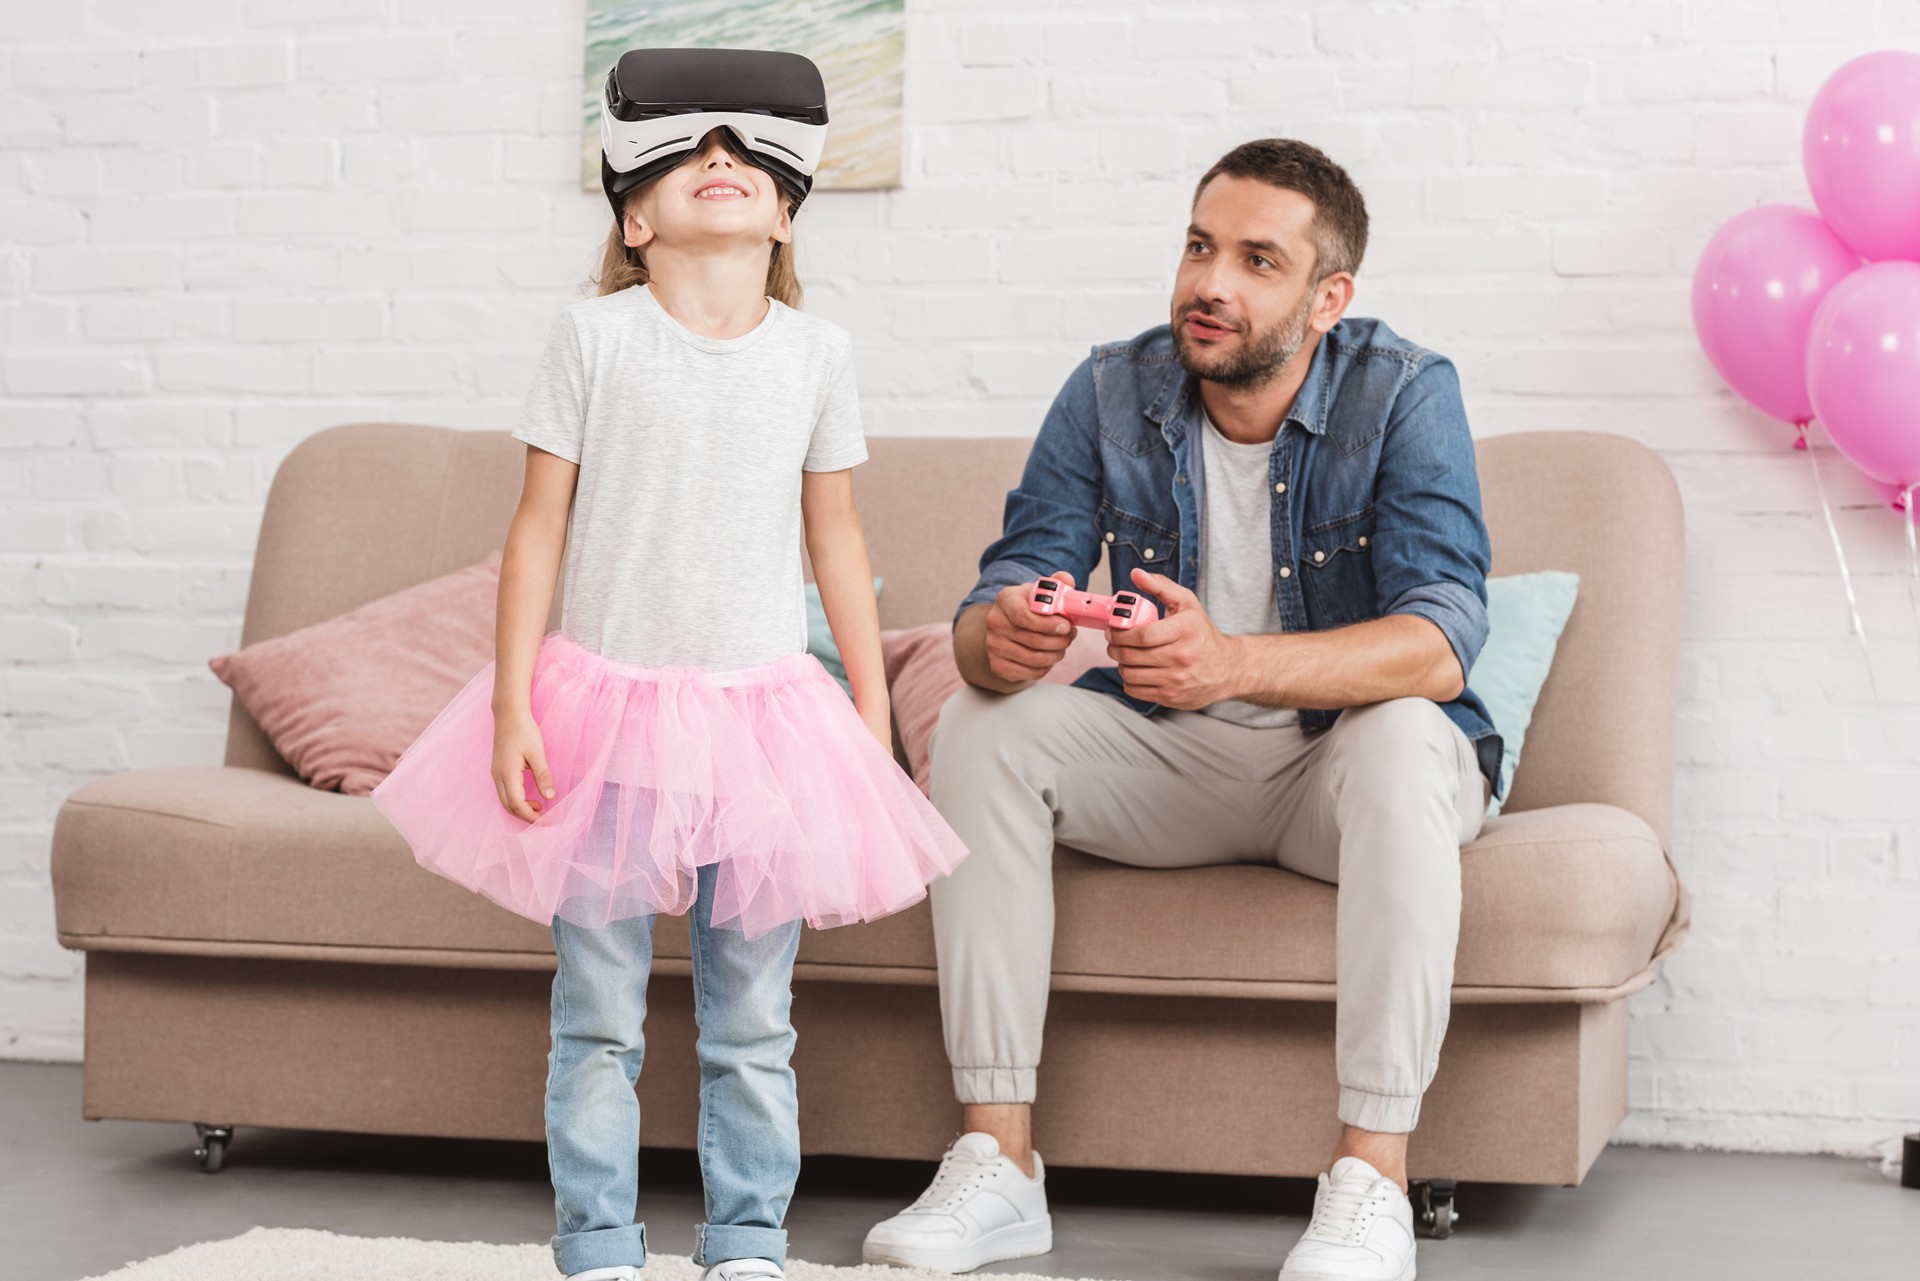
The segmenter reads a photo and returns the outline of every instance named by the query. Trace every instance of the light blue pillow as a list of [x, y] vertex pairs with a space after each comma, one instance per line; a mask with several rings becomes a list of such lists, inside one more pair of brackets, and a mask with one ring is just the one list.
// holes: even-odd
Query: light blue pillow
[[[806, 651], [814, 655], [851, 698], [851, 689], [840, 654], [828, 623], [816, 582], [806, 582], [805, 587], [807, 619], [807, 636]], [[880, 593], [884, 581], [879, 577], [875, 577], [873, 583], [876, 596]]]
[[[1489, 634], [1468, 678], [1471, 688], [1481, 697], [1503, 742], [1501, 769], [1504, 792], [1511, 787], [1527, 729], [1561, 635], [1575, 604], [1579, 578], [1572, 572], [1544, 571], [1487, 580]], [[1488, 817], [1499, 814], [1503, 801], [1499, 796], [1489, 802]]]

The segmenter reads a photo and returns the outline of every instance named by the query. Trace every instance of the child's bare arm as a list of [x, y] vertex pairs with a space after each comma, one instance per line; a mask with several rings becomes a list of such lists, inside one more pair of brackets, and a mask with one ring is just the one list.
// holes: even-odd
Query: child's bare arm
[[802, 507], [807, 548], [827, 619], [843, 661], [859, 715], [884, 749], [892, 754], [890, 707], [880, 646], [877, 605], [873, 589], [871, 568], [854, 498], [851, 469], [829, 472], [803, 472]]
[[551, 798], [552, 786], [540, 737], [531, 713], [531, 685], [534, 662], [552, 608], [579, 466], [539, 447], [529, 446], [522, 494], [509, 528], [502, 557], [496, 621], [496, 671], [492, 703], [495, 721], [494, 780], [503, 805], [517, 816], [533, 822], [542, 806], [524, 795], [523, 769], [532, 769], [542, 793]]

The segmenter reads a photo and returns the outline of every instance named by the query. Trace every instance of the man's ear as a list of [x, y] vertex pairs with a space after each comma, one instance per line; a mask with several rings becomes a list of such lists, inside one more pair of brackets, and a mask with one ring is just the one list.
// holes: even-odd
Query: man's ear
[[1339, 322], [1350, 305], [1356, 293], [1356, 283], [1351, 273], [1342, 271], [1331, 274], [1314, 286], [1315, 301], [1310, 323], [1312, 329], [1319, 334], [1326, 334]]

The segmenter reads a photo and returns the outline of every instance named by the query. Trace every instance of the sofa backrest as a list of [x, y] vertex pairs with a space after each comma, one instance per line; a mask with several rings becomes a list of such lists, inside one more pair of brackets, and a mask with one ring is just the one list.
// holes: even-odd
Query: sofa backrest
[[1505, 811], [1517, 811], [1582, 801], [1608, 802], [1641, 816], [1671, 849], [1685, 543], [1681, 498], [1671, 473], [1657, 454], [1630, 438], [1592, 432], [1531, 432], [1482, 439], [1476, 449], [1484, 513], [1492, 539], [1494, 576], [1561, 568], [1581, 575], [1577, 599], [1526, 736], [1522, 758]]
[[[1593, 433], [1543, 431], [1479, 441], [1478, 462], [1497, 575], [1555, 567], [1581, 573], [1581, 591], [1531, 727], [1509, 811], [1581, 801], [1611, 802], [1642, 816], [1666, 841], [1671, 824], [1683, 546], [1680, 502], [1670, 474], [1654, 452], [1628, 439]], [[243, 646], [294, 630], [483, 558], [501, 547], [519, 493], [526, 447], [505, 433], [402, 424], [354, 424], [323, 430], [296, 446], [276, 472], [263, 517], [242, 633]], [[884, 579], [879, 611], [883, 628], [945, 620], [974, 581], [980, 552], [999, 533], [1004, 493], [1016, 483], [1031, 442], [1020, 438], [873, 438], [868, 462], [855, 471], [856, 491], [875, 573]], [[232, 704], [225, 763], [292, 773], [236, 697]], [[557, 598], [548, 627], [557, 625], [562, 604]], [[1093, 588], [1107, 587], [1103, 566]]]

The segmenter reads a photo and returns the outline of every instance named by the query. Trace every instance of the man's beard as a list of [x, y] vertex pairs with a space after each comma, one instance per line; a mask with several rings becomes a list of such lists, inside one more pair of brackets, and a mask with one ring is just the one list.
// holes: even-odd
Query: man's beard
[[1297, 311], [1262, 333], [1250, 335], [1236, 353], [1212, 357], [1194, 349], [1183, 323], [1188, 314], [1215, 315], [1206, 303], [1190, 303], [1175, 316], [1173, 327], [1178, 361], [1190, 375], [1230, 387], [1256, 387], [1272, 379], [1296, 356], [1306, 341], [1315, 298], [1310, 290]]

